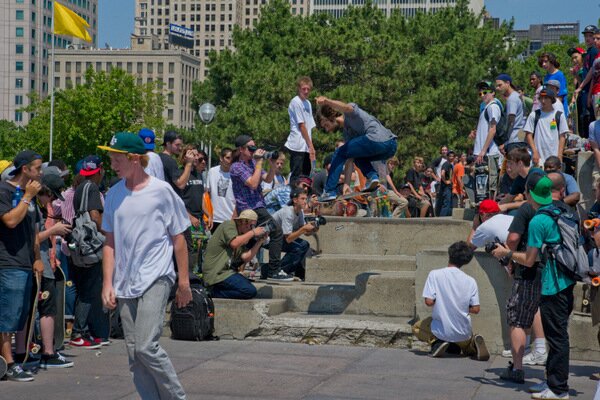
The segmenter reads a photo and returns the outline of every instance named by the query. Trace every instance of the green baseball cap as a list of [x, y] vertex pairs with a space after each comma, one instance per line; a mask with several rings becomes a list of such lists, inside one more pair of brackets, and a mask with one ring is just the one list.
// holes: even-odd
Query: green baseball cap
[[527, 183], [528, 190], [530, 195], [535, 202], [541, 205], [548, 205], [552, 203], [552, 189], [553, 183], [547, 176], [539, 174], [534, 174], [532, 177], [528, 178]]
[[117, 132], [112, 138], [110, 142], [110, 146], [96, 146], [99, 148], [110, 152], [125, 153], [138, 154], [142, 155], [146, 154], [145, 146], [143, 141], [137, 134], [129, 132]]

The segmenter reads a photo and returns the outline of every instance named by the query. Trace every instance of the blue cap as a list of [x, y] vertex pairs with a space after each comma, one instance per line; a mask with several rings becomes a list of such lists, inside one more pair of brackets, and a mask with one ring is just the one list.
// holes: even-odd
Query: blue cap
[[496, 78], [496, 80], [501, 80], [503, 81], [512, 83], [512, 77], [509, 75], [505, 73], [501, 73], [503, 74], [499, 74]]
[[139, 137], [143, 140], [145, 149], [148, 150], [154, 150], [155, 146], [155, 135], [153, 131], [147, 128], [142, 128], [138, 133]]

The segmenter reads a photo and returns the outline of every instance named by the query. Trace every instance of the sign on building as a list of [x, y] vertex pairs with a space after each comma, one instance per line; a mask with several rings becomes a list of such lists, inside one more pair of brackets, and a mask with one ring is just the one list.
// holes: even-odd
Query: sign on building
[[189, 48], [193, 48], [194, 44], [194, 30], [178, 25], [174, 24], [169, 24], [169, 43], [179, 46]]

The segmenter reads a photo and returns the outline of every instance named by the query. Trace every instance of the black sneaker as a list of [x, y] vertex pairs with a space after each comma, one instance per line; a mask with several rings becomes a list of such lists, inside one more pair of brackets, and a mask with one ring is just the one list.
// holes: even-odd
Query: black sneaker
[[509, 361], [507, 368], [499, 375], [500, 379], [514, 382], [519, 384], [523, 384], [525, 382], [524, 377], [524, 371], [522, 370], [514, 369], [513, 363]]
[[445, 342], [438, 339], [432, 344], [431, 353], [430, 351], [431, 356], [435, 358], [439, 358], [443, 356], [450, 345], [450, 343], [449, 342]]
[[477, 350], [476, 359], [480, 361], [485, 361], [489, 360], [490, 356], [489, 351], [488, 351], [483, 338], [481, 335], [475, 335], [474, 339], [476, 350]]
[[5, 377], [7, 380], [19, 382], [26, 382], [33, 381], [34, 379], [33, 375], [28, 372], [23, 370], [21, 366], [15, 363], [10, 367], [7, 370]]
[[277, 273], [272, 275], [267, 278], [267, 281], [278, 282], [289, 282], [293, 281], [293, 276], [290, 275], [281, 270]]
[[72, 361], [68, 361], [65, 357], [58, 353], [50, 355], [43, 354], [41, 358], [40, 364], [40, 368], [44, 369], [53, 368], [68, 368], [73, 367], [74, 363]]
[[28, 369], [33, 368], [38, 366], [40, 361], [40, 356], [38, 355], [34, 355], [30, 353], [28, 358], [26, 362], [24, 363], [25, 356], [25, 352], [21, 354], [15, 354], [13, 358], [15, 363], [21, 366], [26, 369]]

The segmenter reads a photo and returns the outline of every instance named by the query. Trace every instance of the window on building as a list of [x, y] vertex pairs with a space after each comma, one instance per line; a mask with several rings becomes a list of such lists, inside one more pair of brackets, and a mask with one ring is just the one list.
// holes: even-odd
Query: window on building
[[127, 73], [131, 74], [132, 72], [132, 62], [127, 62]]
[[137, 72], [138, 74], [142, 74], [143, 72], [143, 63], [139, 62], [137, 64]]
[[169, 62], [169, 74], [173, 74], [175, 71], [175, 64], [171, 62], [170, 64]]
[[65, 65], [65, 72], [67, 73], [71, 73], [71, 62], [66, 62]]
[[24, 46], [21, 44], [16, 44], [15, 50], [16, 52], [16, 54], [23, 54], [24, 50]]
[[163, 72], [164, 67], [163, 69], [164, 64], [161, 62], [157, 64], [157, 70], [158, 74], [163, 74], [164, 70]]
[[149, 74], [153, 74], [153, 63], [149, 62], [147, 65], [147, 73]]
[[56, 88], [60, 88], [60, 77], [55, 77], [54, 87]]
[[174, 78], [169, 78], [168, 83], [168, 89], [174, 89]]
[[100, 62], [96, 62], [95, 68], [96, 70], [96, 72], [100, 72], [102, 69], [102, 63]]
[[21, 95], [16, 95], [15, 98], [15, 105], [22, 105], [23, 103], [23, 96]]
[[30, 70], [31, 73], [35, 73], [36, 71], [36, 65], [35, 63], [31, 63]]
[[174, 113], [172, 109], [168, 109], [167, 115], [167, 119], [170, 121], [174, 120], [173, 119]]
[[23, 61], [16, 61], [15, 66], [16, 71], [23, 71]]
[[24, 10], [16, 10], [16, 20], [24, 20]]
[[15, 81], [15, 88], [19, 89], [22, 88], [23, 88], [23, 79], [21, 78], [16, 78]]
[[15, 30], [16, 37], [24, 37], [24, 28], [22, 27], [16, 27], [16, 32]]
[[76, 63], [75, 67], [76, 65], [76, 73], [81, 73], [81, 62], [76, 62], [75, 65]]
[[22, 122], [23, 120], [23, 113], [20, 111], [15, 111], [15, 122]]
[[30, 88], [31, 90], [35, 90], [36, 86], [36, 82], [35, 80], [31, 80], [30, 83]]

